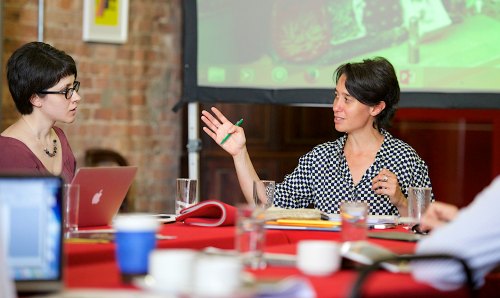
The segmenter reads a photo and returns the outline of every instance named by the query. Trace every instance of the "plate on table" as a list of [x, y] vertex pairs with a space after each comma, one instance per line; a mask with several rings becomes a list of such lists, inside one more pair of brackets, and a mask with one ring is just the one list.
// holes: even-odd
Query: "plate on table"
[[189, 296], [188, 294], [178, 290], [166, 288], [158, 283], [151, 275], [147, 275], [143, 277], [137, 277], [133, 279], [132, 284], [142, 290], [153, 293], [165, 295], [170, 295], [165, 297], [170, 297]]
[[[145, 275], [147, 276], [134, 278], [133, 285], [144, 291], [149, 292], [155, 294], [161, 294], [163, 298], [176, 297], [196, 297], [201, 298], [205, 297], [204, 295], [192, 292], [194, 287], [192, 287], [187, 291], [183, 291], [179, 289], [168, 288], [160, 284], [150, 275]], [[209, 297], [230, 298], [249, 298], [255, 296], [256, 287], [256, 283], [254, 277], [249, 273], [243, 272], [242, 275], [243, 279], [242, 286], [235, 292], [231, 293], [226, 296], [224, 295], [211, 296]]]
[[93, 298], [97, 297], [102, 298], [169, 298], [174, 298], [178, 296], [168, 296], [152, 293], [146, 292], [142, 292], [135, 290], [129, 290], [107, 289], [71, 289], [73, 290], [68, 290], [58, 293], [48, 295], [36, 296], [29, 296], [32, 298]]

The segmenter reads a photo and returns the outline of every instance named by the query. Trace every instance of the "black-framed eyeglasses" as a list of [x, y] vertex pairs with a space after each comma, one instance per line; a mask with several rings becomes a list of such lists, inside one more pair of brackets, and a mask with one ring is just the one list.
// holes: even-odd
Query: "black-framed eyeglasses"
[[58, 91], [46, 91], [48, 90], [43, 91], [39, 91], [38, 93], [43, 94], [64, 94], [66, 99], [70, 99], [75, 91], [78, 92], [80, 86], [80, 82], [75, 80], [72, 88], [68, 88], [64, 90]]

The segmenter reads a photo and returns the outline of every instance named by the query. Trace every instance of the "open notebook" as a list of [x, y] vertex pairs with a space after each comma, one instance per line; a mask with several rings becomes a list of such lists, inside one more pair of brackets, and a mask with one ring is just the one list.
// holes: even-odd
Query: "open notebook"
[[5, 248], [10, 276], [15, 280], [15, 287], [19, 293], [38, 293], [56, 291], [62, 288], [62, 262], [63, 256], [61, 190], [63, 181], [59, 177], [49, 176], [0, 176], [0, 243]]

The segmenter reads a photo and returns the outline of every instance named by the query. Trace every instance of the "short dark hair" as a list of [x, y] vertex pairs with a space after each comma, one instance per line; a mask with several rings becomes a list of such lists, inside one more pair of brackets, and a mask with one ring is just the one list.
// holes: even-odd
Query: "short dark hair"
[[365, 59], [361, 62], [353, 63], [346, 63], [339, 66], [336, 70], [334, 74], [337, 83], [343, 74], [346, 78], [346, 88], [350, 94], [363, 104], [370, 106], [374, 106], [381, 101], [385, 102], [386, 106], [384, 110], [376, 116], [374, 127], [378, 129], [385, 128], [389, 126], [397, 108], [400, 97], [400, 89], [395, 70], [392, 64], [386, 59], [382, 57], [376, 57], [372, 59]]
[[33, 107], [30, 101], [32, 96], [57, 84], [63, 78], [72, 75], [77, 76], [77, 69], [74, 59], [63, 51], [59, 50], [48, 44], [41, 42], [30, 42], [20, 47], [12, 54], [7, 63], [7, 76], [9, 88], [17, 109], [23, 115], [32, 113]]

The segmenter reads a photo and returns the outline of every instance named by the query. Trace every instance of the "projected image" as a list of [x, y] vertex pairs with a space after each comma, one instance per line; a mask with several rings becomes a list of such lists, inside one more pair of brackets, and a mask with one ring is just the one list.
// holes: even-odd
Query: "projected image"
[[370, 0], [198, 0], [198, 84], [202, 86], [262, 88], [270, 89], [293, 88], [332, 88], [334, 84], [332, 74], [336, 67], [343, 62], [383, 55], [395, 65], [403, 91], [486, 92], [500, 92], [498, 81], [500, 77], [500, 2], [496, 0], [402, 0], [398, 1]]

